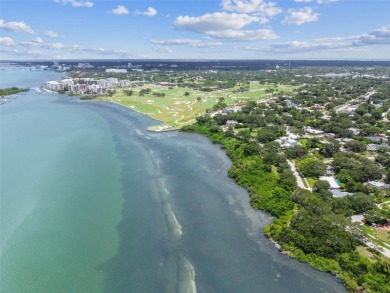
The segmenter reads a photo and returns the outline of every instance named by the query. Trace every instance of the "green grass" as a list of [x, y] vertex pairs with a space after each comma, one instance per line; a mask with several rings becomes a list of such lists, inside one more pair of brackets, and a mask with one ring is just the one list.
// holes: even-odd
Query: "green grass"
[[371, 262], [375, 262], [376, 260], [376, 255], [375, 255], [369, 251], [368, 247], [360, 246], [359, 245], [356, 249], [360, 254], [368, 258]]
[[[257, 82], [250, 82], [249, 91], [241, 93], [233, 93], [234, 89], [221, 90], [210, 92], [204, 92], [187, 88], [175, 87], [170, 88], [158, 85], [147, 85], [133, 88], [134, 93], [133, 96], [127, 96], [123, 89], [117, 89], [116, 94], [112, 97], [99, 97], [100, 100], [115, 102], [147, 115], [158, 120], [162, 121], [162, 124], [150, 127], [149, 130], [159, 131], [166, 130], [177, 129], [186, 124], [192, 123], [199, 114], [203, 114], [214, 105], [217, 103], [219, 98], [223, 97], [225, 102], [228, 106], [240, 104], [244, 104], [248, 100], [255, 100], [263, 98], [272, 97], [268, 94], [265, 94], [265, 90], [274, 86], [262, 85]], [[139, 91], [150, 87], [151, 93], [143, 96], [139, 96]], [[283, 86], [279, 86], [279, 90], [291, 91], [297, 87]], [[166, 97], [154, 97], [152, 93], [164, 93]], [[189, 92], [189, 96], [185, 96], [185, 92]], [[196, 99], [200, 97], [200, 102]]]
[[380, 230], [376, 230], [376, 234], [377, 238], [390, 245], [390, 231]]
[[306, 188], [310, 188], [310, 185], [309, 187], [305, 179], [305, 177], [301, 174], [303, 173], [298, 172], [298, 173], [300, 176], [302, 180], [302, 182], [305, 187]]
[[366, 233], [373, 237], [369, 237], [369, 240], [386, 248], [390, 249], [390, 232], [388, 231], [381, 230], [377, 229], [375, 229], [366, 225], [364, 225], [363, 228]]
[[272, 165], [271, 169], [272, 167], [272, 173], [279, 178], [279, 173], [278, 175], [277, 167], [273, 165]]
[[311, 188], [313, 188], [314, 184], [319, 180], [316, 178], [310, 177], [306, 177], [307, 180]]
[[302, 147], [304, 147], [305, 148], [307, 144], [308, 140], [309, 139], [298, 139], [298, 142], [301, 143]]

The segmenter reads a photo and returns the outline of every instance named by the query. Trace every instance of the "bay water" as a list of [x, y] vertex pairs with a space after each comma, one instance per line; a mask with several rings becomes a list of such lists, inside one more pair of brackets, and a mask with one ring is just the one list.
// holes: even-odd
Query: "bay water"
[[[344, 287], [336, 279], [280, 254], [262, 234], [262, 228], [272, 220], [267, 214], [251, 209], [247, 192], [226, 176], [231, 163], [224, 151], [202, 136], [177, 132], [151, 133], [146, 128], [159, 122], [118, 105], [100, 102], [82, 102], [76, 97], [31, 91], [20, 93], [0, 108], [0, 292], [279, 292], [345, 292]], [[61, 74], [50, 71], [32, 71], [14, 67], [1, 67], [1, 87], [19, 87], [38, 88], [47, 81], [61, 78]]]

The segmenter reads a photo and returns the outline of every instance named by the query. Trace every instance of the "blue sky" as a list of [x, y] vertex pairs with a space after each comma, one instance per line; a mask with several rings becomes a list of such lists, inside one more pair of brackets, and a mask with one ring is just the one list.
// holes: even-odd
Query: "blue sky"
[[1, 0], [0, 13], [0, 44], [2, 60], [61, 59], [144, 59], [148, 58], [163, 59], [355, 59], [390, 60], [390, 0], [208, 0], [139, 0]]

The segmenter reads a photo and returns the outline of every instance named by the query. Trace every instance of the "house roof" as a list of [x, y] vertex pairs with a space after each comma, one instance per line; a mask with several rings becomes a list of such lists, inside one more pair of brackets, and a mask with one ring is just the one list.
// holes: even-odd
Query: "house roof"
[[338, 189], [332, 189], [330, 190], [333, 196], [334, 197], [339, 198], [346, 197], [344, 196], [351, 194], [347, 192], [343, 192]]
[[381, 189], [382, 190], [390, 188], [390, 184], [386, 184], [382, 182], [376, 181], [370, 181], [366, 183], [378, 189]]

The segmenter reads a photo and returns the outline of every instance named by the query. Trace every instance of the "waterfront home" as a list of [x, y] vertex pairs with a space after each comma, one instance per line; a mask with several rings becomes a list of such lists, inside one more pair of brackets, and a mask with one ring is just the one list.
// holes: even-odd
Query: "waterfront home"
[[367, 182], [367, 185], [369, 185], [377, 189], [382, 190], [388, 189], [390, 188], [390, 184], [386, 184], [382, 182], [376, 181], [371, 181]]
[[281, 138], [274, 140], [277, 142], [282, 146], [280, 147], [289, 148], [295, 147], [297, 146], [301, 146], [301, 144], [297, 141], [296, 140], [289, 137], [279, 137]]
[[347, 196], [347, 195], [351, 195], [352, 193], [345, 192], [341, 191], [338, 189], [331, 189], [330, 192], [331, 192], [333, 197], [337, 198], [341, 198]]
[[333, 189], [340, 189], [340, 187], [338, 183], [334, 177], [332, 176], [321, 176], [320, 175], [319, 180], [326, 181], [330, 184], [330, 188]]
[[52, 91], [58, 91], [63, 89], [63, 85], [60, 82], [56, 81], [48, 81], [47, 83], [46, 81], [44, 88], [45, 88]]

